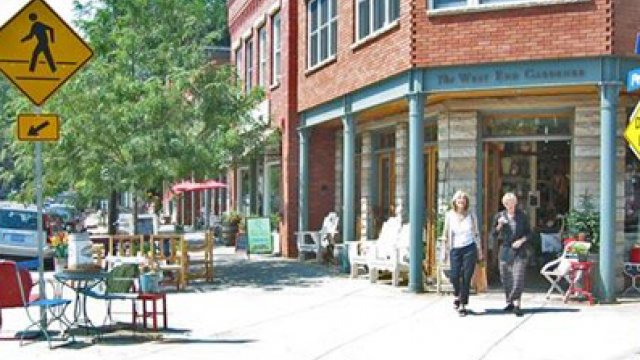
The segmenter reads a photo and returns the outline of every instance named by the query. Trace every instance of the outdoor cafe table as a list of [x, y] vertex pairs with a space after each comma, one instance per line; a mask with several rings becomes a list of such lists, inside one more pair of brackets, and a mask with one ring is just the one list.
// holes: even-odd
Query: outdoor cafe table
[[66, 270], [53, 275], [56, 280], [74, 291], [76, 295], [75, 298], [73, 323], [71, 323], [71, 327], [83, 328], [94, 331], [99, 335], [97, 328], [91, 321], [88, 316], [86, 302], [87, 298], [86, 291], [91, 289], [104, 281], [107, 277], [107, 272], [101, 270], [97, 271], [76, 271]]

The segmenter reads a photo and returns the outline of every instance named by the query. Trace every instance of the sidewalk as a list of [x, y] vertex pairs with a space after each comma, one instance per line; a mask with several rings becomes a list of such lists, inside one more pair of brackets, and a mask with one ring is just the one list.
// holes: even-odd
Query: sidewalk
[[[31, 359], [41, 356], [51, 359], [67, 359], [81, 356], [94, 359], [151, 359], [155, 358], [222, 359], [285, 359], [298, 360], [363, 359], [429, 358], [434, 356], [451, 359], [640, 359], [640, 298], [625, 299], [622, 304], [589, 306], [582, 303], [564, 304], [557, 296], [547, 301], [542, 294], [526, 293], [523, 302], [525, 316], [520, 318], [502, 312], [503, 303], [502, 294], [494, 292], [471, 297], [470, 307], [475, 313], [461, 319], [453, 309], [451, 297], [432, 294], [412, 294], [385, 284], [371, 284], [365, 279], [352, 280], [324, 266], [276, 258], [252, 255], [250, 261], [228, 248], [216, 248], [215, 283], [189, 287], [187, 292], [168, 294], [169, 325], [171, 330], [158, 333], [134, 333], [127, 329], [108, 336], [96, 344], [82, 343], [49, 351], [44, 341], [20, 348], [16, 342], [0, 342], [0, 353], [7, 358]], [[4, 322], [2, 335], [19, 330], [27, 323], [24, 311], [16, 310], [3, 311]], [[92, 318], [101, 319], [103, 304], [91, 303]], [[119, 318], [127, 321], [126, 314]]]

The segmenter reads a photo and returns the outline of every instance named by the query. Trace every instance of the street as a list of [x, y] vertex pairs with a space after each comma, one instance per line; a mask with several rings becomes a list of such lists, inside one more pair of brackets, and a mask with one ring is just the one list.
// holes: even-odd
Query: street
[[[77, 343], [49, 351], [44, 341], [20, 347], [17, 341], [0, 342], [1, 354], [30, 359], [44, 356], [48, 359], [67, 359], [81, 356], [96, 359], [143, 359], [185, 357], [192, 359], [388, 359], [406, 356], [427, 358], [433, 355], [455, 359], [640, 359], [640, 325], [639, 298], [625, 298], [620, 304], [590, 306], [581, 302], [563, 303], [557, 295], [547, 301], [542, 293], [526, 293], [523, 302], [525, 316], [520, 318], [502, 312], [503, 302], [499, 288], [470, 298], [471, 315], [462, 318], [452, 309], [452, 297], [429, 293], [416, 295], [386, 284], [370, 284], [367, 279], [351, 279], [326, 266], [252, 254], [251, 261], [229, 248], [216, 248], [215, 283], [191, 286], [184, 292], [168, 294], [169, 330], [156, 333], [123, 329], [106, 335], [94, 345], [79, 336]], [[22, 309], [3, 310], [3, 337], [22, 329], [27, 320]], [[90, 299], [89, 308], [92, 319], [103, 319], [103, 304]], [[129, 304], [115, 304], [115, 312], [128, 310]], [[129, 314], [115, 314], [116, 320], [129, 321]]]

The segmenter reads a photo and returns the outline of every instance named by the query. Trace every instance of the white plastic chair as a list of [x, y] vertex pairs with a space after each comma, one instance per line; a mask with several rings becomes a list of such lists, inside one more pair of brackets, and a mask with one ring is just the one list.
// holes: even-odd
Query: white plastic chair
[[[565, 247], [560, 257], [545, 264], [540, 270], [540, 274], [548, 280], [551, 285], [546, 295], [547, 299], [555, 291], [564, 296], [566, 292], [560, 287], [560, 283], [563, 278], [568, 281], [567, 277], [572, 263], [577, 261], [577, 255], [568, 251], [576, 241], [570, 241]], [[587, 247], [590, 247], [591, 243], [588, 243]]]
[[373, 256], [369, 258], [368, 263], [370, 271], [370, 278], [371, 282], [377, 281], [379, 271], [389, 271], [392, 275], [392, 286], [399, 286], [401, 274], [409, 272], [410, 233], [410, 228], [409, 224], [403, 224], [395, 239], [389, 237], [383, 241], [379, 240]]
[[296, 232], [298, 253], [301, 261], [305, 258], [304, 254], [308, 252], [315, 253], [317, 261], [321, 261], [323, 248], [334, 241], [334, 239], [338, 232], [339, 217], [335, 212], [331, 212], [323, 219], [323, 224], [321, 229], [317, 231], [300, 231]]

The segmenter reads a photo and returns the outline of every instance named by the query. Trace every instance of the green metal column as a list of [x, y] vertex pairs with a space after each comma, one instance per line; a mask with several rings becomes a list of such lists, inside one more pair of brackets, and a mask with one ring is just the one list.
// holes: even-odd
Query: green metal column
[[343, 243], [345, 244], [349, 241], [355, 240], [355, 153], [356, 133], [354, 117], [352, 114], [347, 114], [342, 118], [343, 124], [343, 212]]
[[298, 229], [300, 231], [308, 229], [308, 182], [309, 166], [308, 162], [309, 144], [309, 134], [310, 130], [307, 128], [299, 128], [299, 194]]
[[615, 301], [615, 240], [616, 226], [615, 222], [616, 212], [616, 135], [617, 113], [620, 85], [616, 82], [605, 82], [600, 84], [601, 101], [600, 105], [601, 121], [601, 145], [600, 168], [600, 235], [599, 274], [602, 286], [602, 301], [610, 303]]
[[409, 281], [409, 291], [419, 293], [424, 291], [422, 264], [424, 256], [423, 233], [425, 217], [424, 190], [424, 159], [423, 155], [424, 137], [424, 95], [419, 92], [415, 92], [408, 95], [409, 105], [409, 210], [410, 236], [410, 258]]

